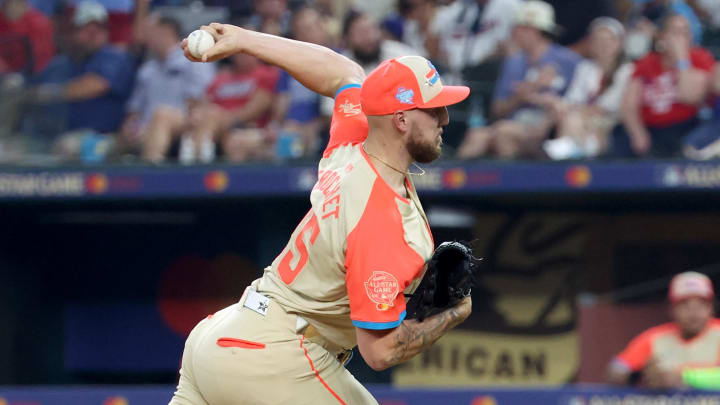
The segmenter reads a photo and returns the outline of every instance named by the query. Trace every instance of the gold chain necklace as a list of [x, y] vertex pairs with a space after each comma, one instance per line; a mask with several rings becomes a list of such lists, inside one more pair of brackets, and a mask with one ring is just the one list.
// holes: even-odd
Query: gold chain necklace
[[419, 172], [401, 171], [380, 158], [379, 157], [368, 152], [365, 147], [365, 145], [363, 142], [362, 147], [366, 154], [376, 159], [383, 164], [401, 174], [406, 175], [412, 175], [421, 176], [425, 174], [425, 170], [414, 162], [413, 161], [413, 165], [421, 171]]

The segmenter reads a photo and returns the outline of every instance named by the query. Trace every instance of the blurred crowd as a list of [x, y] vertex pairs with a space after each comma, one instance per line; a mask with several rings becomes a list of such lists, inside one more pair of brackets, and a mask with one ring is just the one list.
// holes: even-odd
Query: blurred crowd
[[495, 158], [513, 159], [670, 158], [712, 159], [720, 156], [720, 71], [715, 68], [715, 56], [720, 56], [720, 0], [322, 0], [0, 0], [0, 153], [0, 163], [109, 162], [154, 162], [207, 163], [216, 161], [247, 162], [317, 158], [327, 140], [333, 101], [312, 93], [289, 75], [248, 55], [237, 55], [213, 65], [187, 62], [179, 45], [182, 39], [201, 24], [217, 21], [331, 47], [355, 60], [369, 72], [383, 59], [414, 54], [428, 57], [439, 70], [445, 84], [464, 83], [472, 88], [471, 98], [451, 109], [451, 123], [444, 133], [444, 157], [462, 159]]

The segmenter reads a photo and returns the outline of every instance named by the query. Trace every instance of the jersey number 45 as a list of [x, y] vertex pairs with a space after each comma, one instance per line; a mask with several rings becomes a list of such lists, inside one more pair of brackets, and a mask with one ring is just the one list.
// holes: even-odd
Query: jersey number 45
[[306, 264], [309, 258], [308, 247], [306, 244], [306, 237], [312, 247], [319, 233], [319, 226], [317, 217], [311, 209], [299, 224], [293, 233], [286, 252], [284, 253], [278, 266], [278, 271], [281, 278], [286, 284], [291, 284]]

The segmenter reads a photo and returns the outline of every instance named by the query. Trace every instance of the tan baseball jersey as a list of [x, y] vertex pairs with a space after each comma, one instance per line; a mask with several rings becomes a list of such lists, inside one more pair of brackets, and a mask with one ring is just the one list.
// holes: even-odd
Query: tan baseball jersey
[[679, 327], [672, 322], [651, 328], [636, 337], [631, 341], [626, 349], [617, 356], [616, 360], [632, 371], [641, 371], [651, 359], [657, 360], [661, 368], [668, 370], [681, 370], [687, 368], [696, 368], [720, 366], [720, 320], [714, 319], [708, 323], [703, 331], [692, 339], [688, 340], [683, 340]]
[[345, 349], [356, 346], [355, 327], [370, 329], [386, 329], [398, 326], [405, 317], [405, 294], [414, 291], [422, 277], [425, 262], [431, 257], [434, 245], [428, 222], [411, 180], [406, 178], [407, 199], [397, 194], [379, 175], [362, 146], [368, 132], [367, 119], [360, 108], [360, 85], [352, 84], [342, 87], [336, 96], [329, 144], [319, 164], [318, 180], [310, 194], [312, 207], [292, 234], [286, 247], [253, 285], [257, 291], [279, 303], [288, 311], [304, 318], [327, 340]]

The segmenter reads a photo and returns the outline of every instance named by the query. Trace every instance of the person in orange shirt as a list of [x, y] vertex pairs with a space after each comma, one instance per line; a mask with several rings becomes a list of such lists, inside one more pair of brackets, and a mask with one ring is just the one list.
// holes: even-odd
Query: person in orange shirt
[[716, 389], [720, 388], [720, 319], [713, 318], [713, 306], [714, 292], [711, 280], [705, 275], [695, 272], [685, 272], [675, 276], [670, 283], [669, 294], [672, 322], [650, 328], [633, 339], [624, 350], [611, 361], [608, 370], [608, 381], [617, 384], [629, 384], [632, 373], [641, 372], [642, 384], [658, 388], [677, 388], [685, 386]]

